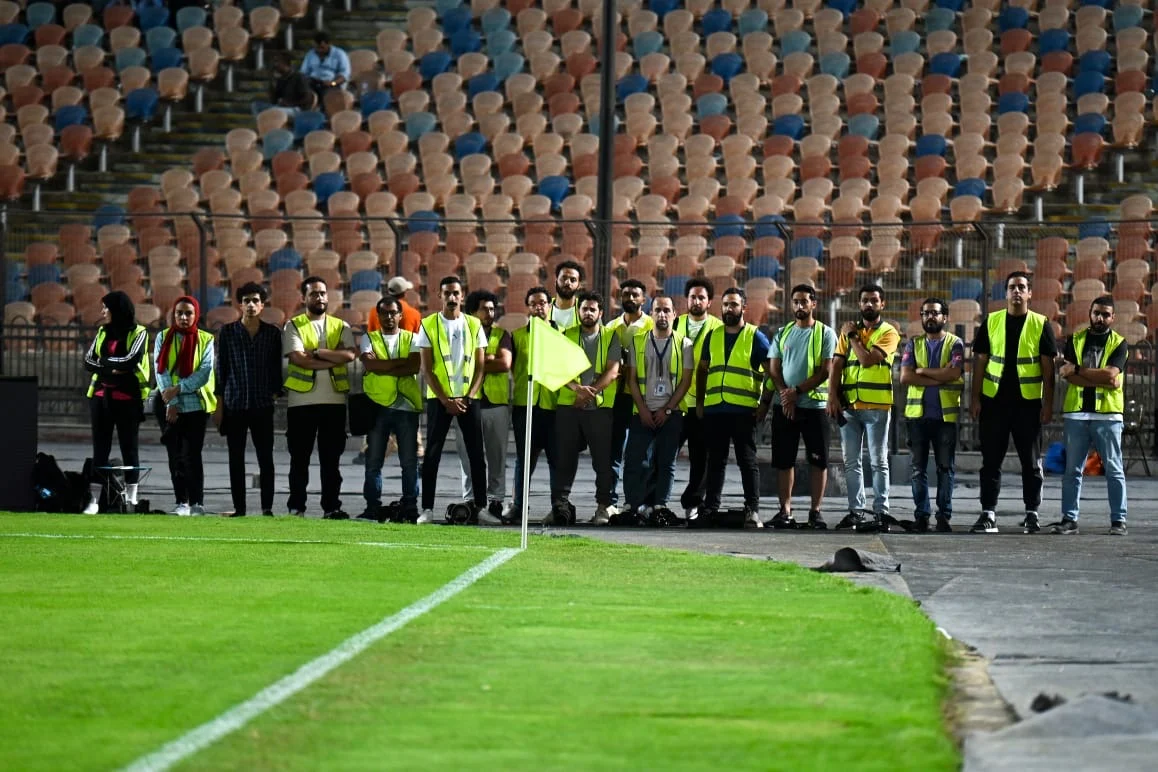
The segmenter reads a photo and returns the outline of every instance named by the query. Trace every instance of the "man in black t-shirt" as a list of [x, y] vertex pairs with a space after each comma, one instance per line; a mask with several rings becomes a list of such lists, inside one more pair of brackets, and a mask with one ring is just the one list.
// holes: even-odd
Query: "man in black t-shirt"
[[980, 499], [982, 514], [971, 530], [976, 533], [997, 533], [996, 508], [1001, 486], [1001, 470], [1011, 435], [1021, 464], [1025, 513], [1022, 526], [1027, 534], [1040, 531], [1038, 511], [1043, 483], [1041, 456], [1041, 428], [1052, 418], [1055, 376], [1053, 361], [1058, 352], [1051, 323], [1042, 315], [1028, 309], [1032, 294], [1028, 274], [1018, 271], [1010, 274], [1006, 280], [1007, 308], [990, 314], [978, 330], [973, 345], [974, 359], [970, 409], [973, 420], [978, 421], [982, 458], [980, 477]]

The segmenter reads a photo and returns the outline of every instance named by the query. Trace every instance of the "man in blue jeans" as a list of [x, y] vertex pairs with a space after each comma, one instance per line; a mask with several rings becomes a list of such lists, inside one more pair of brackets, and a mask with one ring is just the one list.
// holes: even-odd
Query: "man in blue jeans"
[[1102, 296], [1093, 300], [1089, 313], [1090, 327], [1074, 334], [1066, 345], [1061, 375], [1068, 383], [1063, 409], [1065, 433], [1066, 465], [1062, 490], [1062, 520], [1051, 527], [1051, 533], [1069, 535], [1078, 534], [1079, 504], [1086, 456], [1092, 444], [1101, 457], [1106, 476], [1111, 520], [1109, 535], [1126, 535], [1127, 500], [1121, 441], [1125, 400], [1123, 383], [1129, 349], [1123, 337], [1109, 328], [1114, 320], [1114, 304], [1112, 296]]
[[908, 386], [905, 411], [911, 468], [911, 481], [917, 532], [927, 532], [932, 517], [927, 480], [927, 465], [931, 446], [937, 470], [936, 531], [951, 532], [952, 499], [955, 477], [955, 451], [963, 385], [964, 345], [960, 338], [946, 331], [947, 305], [941, 298], [928, 298], [922, 304], [920, 313], [924, 334], [909, 340], [902, 357], [901, 384]]
[[382, 522], [386, 518], [381, 511], [382, 479], [381, 475], [388, 439], [391, 434], [395, 435], [402, 474], [401, 506], [403, 518], [413, 521], [418, 517], [418, 472], [417, 437], [422, 400], [417, 377], [420, 366], [420, 353], [413, 340], [413, 333], [399, 328], [401, 309], [398, 299], [388, 294], [376, 304], [381, 329], [367, 332], [362, 341], [360, 358], [366, 371], [364, 379], [364, 391], [378, 407], [376, 421], [368, 434], [363, 493], [367, 508], [360, 518]]
[[[885, 306], [884, 291], [879, 285], [865, 285], [858, 291], [861, 321], [845, 323], [841, 328], [829, 382], [829, 400], [826, 407], [828, 414], [841, 425], [841, 441], [844, 460], [849, 512], [836, 529], [854, 528], [864, 532], [887, 532], [889, 509], [889, 472], [888, 437], [892, 396], [892, 362], [900, 341], [898, 331], [880, 317]], [[866, 503], [862, 464], [862, 455], [866, 439], [872, 468], [873, 506], [871, 519], [864, 511]]]

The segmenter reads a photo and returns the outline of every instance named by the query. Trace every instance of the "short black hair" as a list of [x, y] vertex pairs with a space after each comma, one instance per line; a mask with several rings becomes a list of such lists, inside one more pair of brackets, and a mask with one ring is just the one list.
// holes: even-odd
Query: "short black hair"
[[400, 313], [401, 309], [401, 303], [397, 297], [389, 294], [384, 294], [376, 305], [376, 309], [379, 315], [383, 313], [386, 307], [393, 305], [397, 306]]
[[620, 292], [626, 289], [633, 289], [637, 288], [646, 295], [646, 287], [643, 282], [637, 279], [628, 279], [620, 284]]
[[1115, 308], [1113, 296], [1109, 295], [1103, 295], [1094, 299], [1091, 303], [1090, 310], [1096, 305], [1101, 305], [1113, 309]]
[[546, 296], [548, 303], [552, 301], [552, 297], [547, 289], [542, 286], [530, 287], [525, 294], [524, 303], [529, 305], [530, 298], [536, 294], [543, 294]]
[[597, 304], [602, 312], [605, 307], [604, 297], [598, 292], [594, 291], [586, 291], [579, 294], [576, 299], [577, 305], [581, 306], [585, 302], [593, 302]]
[[579, 279], [582, 282], [585, 278], [585, 269], [579, 262], [572, 260], [567, 260], [558, 264], [555, 269], [555, 276], [557, 280], [562, 271], [566, 269], [573, 269], [578, 273]]
[[255, 294], [259, 295], [263, 304], [267, 302], [269, 298], [268, 292], [262, 285], [255, 282], [247, 282], [238, 288], [235, 293], [236, 300], [239, 304], [245, 296]]
[[303, 298], [306, 294], [308, 285], [316, 283], [320, 283], [328, 289], [328, 285], [324, 279], [316, 275], [312, 275], [305, 278], [300, 285], [300, 291]]
[[476, 290], [469, 293], [464, 302], [464, 312], [470, 314], [474, 314], [481, 306], [484, 302], [493, 302], [497, 310], [499, 302], [498, 298], [494, 293], [486, 290]]
[[814, 302], [816, 299], [816, 290], [812, 285], [806, 284], [799, 284], [792, 287], [789, 297], [790, 297], [798, 293], [806, 293]]
[[941, 315], [942, 314], [948, 314], [948, 304], [942, 298], [936, 297], [928, 297], [922, 301], [922, 307], [926, 305], [935, 304], [939, 305]]
[[861, 286], [858, 292], [858, 298], [862, 295], [875, 293], [880, 295], [883, 301], [885, 294], [884, 288], [877, 284], [866, 284]]
[[710, 302], [714, 297], [714, 288], [713, 284], [709, 279], [698, 277], [688, 279], [684, 287], [684, 296], [687, 297], [693, 288], [702, 288], [706, 290]]
[[318, 31], [314, 36], [314, 41], [315, 45], [326, 43], [330, 43], [331, 41], [329, 34], [323, 31]]
[[746, 304], [746, 292], [742, 288], [735, 286], [729, 288], [722, 293], [721, 297], [731, 294], [740, 296]]
[[439, 285], [440, 290], [443, 288], [452, 284], [457, 284], [462, 285], [462, 280], [456, 275], [449, 275], [441, 278]]
[[1007, 289], [1010, 281], [1015, 278], [1024, 278], [1028, 286], [1032, 287], [1030, 275], [1027, 272], [1018, 270], [1019, 271], [1014, 271], [1007, 275], [1004, 283]]

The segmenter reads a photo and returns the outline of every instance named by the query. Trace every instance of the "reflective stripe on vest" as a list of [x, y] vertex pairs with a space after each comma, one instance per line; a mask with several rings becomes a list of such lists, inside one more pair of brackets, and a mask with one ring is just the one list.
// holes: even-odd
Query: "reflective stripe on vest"
[[[864, 367], [860, 366], [850, 342], [847, 359], [842, 374], [842, 387], [846, 398], [849, 403], [863, 402], [873, 404], [892, 405], [892, 355], [887, 355], [883, 361], [875, 365]], [[864, 347], [871, 351], [887, 331], [895, 331], [894, 327], [883, 321], [870, 336]]]
[[[702, 356], [703, 347], [710, 333], [718, 327], [723, 326], [722, 319], [708, 314], [693, 342], [693, 375], [691, 385], [681, 404], [681, 410], [690, 411], [695, 409], [697, 378], [694, 374], [698, 369]], [[690, 316], [685, 314], [678, 318], [674, 329], [685, 337], [690, 337], [688, 332]]]
[[722, 327], [712, 331], [709, 342], [710, 362], [703, 405], [710, 406], [724, 403], [756, 409], [759, 404], [761, 383], [758, 371], [752, 369], [751, 362], [754, 340], [757, 329], [753, 324], [744, 324], [726, 360], [724, 355], [726, 328]]
[[[306, 393], [313, 390], [317, 371], [297, 366], [291, 361], [288, 366], [285, 387], [296, 392]], [[292, 318], [291, 322], [297, 330], [306, 351], [320, 348], [315, 326], [305, 313]], [[341, 345], [341, 336], [345, 323], [337, 317], [327, 315], [323, 317], [326, 335], [326, 348], [335, 349]], [[335, 393], [349, 392], [348, 366], [344, 364], [328, 369]]]
[[[420, 409], [422, 401], [417, 375], [397, 376], [367, 371], [363, 379], [363, 390], [375, 403], [388, 407], [394, 405], [400, 393], [413, 408]], [[387, 348], [384, 336], [379, 329], [367, 333], [375, 358], [383, 361], [392, 359], [405, 360], [410, 356], [413, 338], [413, 334], [405, 330], [399, 330], [397, 357], [391, 357]]]
[[[1029, 310], [1020, 335], [1015, 363], [1022, 398], [1030, 400], [1043, 399], [1043, 379], [1040, 357], [1040, 340], [1047, 320], [1044, 315]], [[1005, 325], [1007, 310], [1002, 310], [990, 314], [986, 324], [989, 337], [990, 353], [984, 376], [982, 392], [985, 397], [993, 397], [997, 395], [1006, 360], [1006, 345]]]
[[[530, 327], [528, 325], [512, 331], [512, 336], [515, 352], [513, 371], [513, 378], [514, 384], [512, 396], [512, 404], [517, 407], [525, 407], [527, 403], [527, 388], [529, 377], [530, 353]], [[556, 406], [557, 394], [544, 388], [536, 382], [533, 387], [532, 404], [552, 411]]]
[[[814, 374], [822, 359], [821, 355], [823, 343], [825, 325], [818, 321], [814, 321], [813, 328], [809, 343], [809, 367], [805, 380], [810, 379]], [[808, 398], [818, 402], [827, 402], [828, 394], [828, 382], [826, 378], [814, 389], [807, 393]], [[781, 329], [778, 344], [783, 356], [786, 340], [796, 325], [786, 325]], [[775, 386], [770, 376], [765, 379], [765, 390], [775, 391]]]
[[[682, 350], [685, 339], [684, 335], [674, 330], [669, 338], [669, 386], [673, 395], [677, 389], [679, 384], [683, 377], [683, 355]], [[646, 389], [647, 374], [646, 369], [646, 347], [653, 338], [654, 330], [650, 333], [641, 333], [634, 338], [636, 381], [640, 391], [646, 401], [647, 394]], [[633, 413], [638, 414], [638, 406], [633, 402]], [[681, 400], [681, 410], [683, 404]]]
[[[1108, 387], [1094, 387], [1096, 396], [1095, 413], [1122, 414], [1124, 410], [1124, 388], [1120, 386], [1116, 389]], [[1071, 413], [1082, 412], [1082, 392], [1087, 388], [1068, 384], [1063, 407], [1063, 413]], [[1106, 368], [1110, 358], [1120, 345], [1125, 342], [1123, 336], [1111, 330], [1098, 368]], [[1077, 361], [1081, 363], [1084, 346], [1089, 329], [1087, 328], [1073, 334], [1073, 344]], [[1124, 380], [1124, 372], [1120, 377]]]
[[[953, 381], [934, 388], [939, 388], [939, 398], [944, 422], [956, 423], [959, 418], [964, 385], [963, 376]], [[927, 387], [912, 385], [907, 390], [905, 413], [906, 418], [917, 419], [924, 417], [923, 396]], [[914, 355], [917, 368], [929, 368], [928, 343], [926, 336], [922, 335], [914, 338]], [[948, 366], [952, 349], [960, 339], [951, 333], [945, 332], [943, 340], [939, 366], [943, 368]]]
[[[481, 326], [481, 321], [473, 315], [464, 315], [466, 330], [466, 339], [463, 345], [463, 364], [462, 373], [451, 382], [451, 369], [453, 365], [450, 343], [446, 333], [446, 327], [440, 320], [441, 313], [434, 313], [423, 319], [422, 326], [432, 346], [432, 368], [435, 376], [448, 396], [452, 398], [466, 396], [473, 379], [476, 365], [475, 356], [477, 339]], [[425, 395], [429, 399], [436, 399], [436, 394], [428, 384]]]
[[[510, 371], [490, 373], [484, 375], [482, 390], [488, 401], [493, 405], [505, 405], [510, 403]], [[495, 324], [489, 333], [486, 351], [488, 356], [493, 356], [498, 354], [504, 330]]]
[[[216, 408], [217, 400], [214, 393], [215, 383], [214, 367], [210, 372], [209, 378], [205, 385], [198, 390], [198, 395], [204, 410], [208, 413], [213, 413]], [[199, 329], [193, 367], [194, 371], [200, 368], [206, 347], [213, 344], [214, 338], [213, 333]], [[176, 343], [170, 347], [167, 371], [172, 374], [176, 366], [179, 347]], [[163, 338], [167, 334], [168, 330], [164, 329], [158, 334]]]
[[[142, 400], [146, 399], [150, 390], [151, 364], [151, 354], [148, 345], [146, 328], [142, 325], [137, 325], [128, 335], [126, 339], [126, 347], [130, 352], [139, 335], [146, 335], [146, 339], [143, 343], [144, 349], [143, 354], [137, 365], [135, 372]], [[94, 345], [95, 353], [99, 359], [106, 335], [105, 327], [101, 326], [97, 331]], [[86, 395], [90, 399], [94, 394], [99, 382], [99, 377], [97, 373], [93, 373]]]
[[[608, 358], [610, 346], [617, 334], [615, 330], [602, 325], [599, 329], [600, 341], [596, 361], [592, 364], [596, 381], [604, 373], [609, 365]], [[618, 381], [613, 381], [595, 396], [594, 404], [598, 408], [613, 408], [618, 392]], [[565, 386], [555, 393], [555, 404], [559, 406], [569, 406], [575, 404], [576, 394]], [[564, 335], [575, 344], [582, 347], [580, 340], [581, 327], [571, 327], [564, 331]]]

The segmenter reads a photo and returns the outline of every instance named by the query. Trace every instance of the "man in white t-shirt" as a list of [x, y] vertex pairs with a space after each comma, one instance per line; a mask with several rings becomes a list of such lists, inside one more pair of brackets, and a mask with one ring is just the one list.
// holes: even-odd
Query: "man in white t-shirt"
[[482, 437], [479, 395], [483, 382], [487, 340], [479, 318], [462, 313], [464, 288], [457, 276], [447, 276], [439, 282], [443, 311], [424, 318], [414, 344], [420, 350], [422, 371], [426, 385], [427, 438], [422, 470], [420, 525], [433, 522], [437, 476], [443, 448], [452, 420], [457, 422], [457, 431], [462, 434], [469, 462], [475, 512], [484, 513], [487, 502], [486, 469]]
[[288, 392], [287, 428], [287, 445], [291, 459], [289, 478], [290, 491], [287, 506], [291, 514], [301, 516], [305, 513], [310, 460], [317, 443], [322, 491], [321, 503], [325, 519], [349, 519], [341, 507], [340, 490], [342, 481], [339, 464], [346, 440], [346, 404], [349, 387], [348, 365], [355, 359], [355, 345], [349, 325], [339, 318], [327, 314], [328, 302], [327, 286], [322, 278], [311, 276], [302, 281], [301, 289], [306, 311], [287, 322], [283, 332], [283, 351], [288, 361], [288, 375], [285, 385]]
[[581, 264], [573, 260], [569, 260], [558, 263], [555, 270], [555, 298], [551, 305], [550, 312], [550, 319], [561, 332], [580, 325], [577, 297], [584, 278], [584, 270]]

